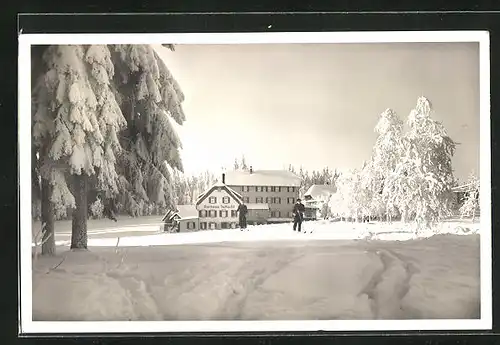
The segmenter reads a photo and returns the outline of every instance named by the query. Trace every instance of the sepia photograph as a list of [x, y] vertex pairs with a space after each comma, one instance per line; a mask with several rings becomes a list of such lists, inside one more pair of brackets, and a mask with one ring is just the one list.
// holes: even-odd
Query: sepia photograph
[[489, 75], [489, 49], [487, 32], [449, 32], [295, 33], [108, 35], [20, 35], [20, 109], [19, 116], [20, 180], [21, 330], [27, 332], [270, 331], [331, 331], [491, 329], [491, 215]]

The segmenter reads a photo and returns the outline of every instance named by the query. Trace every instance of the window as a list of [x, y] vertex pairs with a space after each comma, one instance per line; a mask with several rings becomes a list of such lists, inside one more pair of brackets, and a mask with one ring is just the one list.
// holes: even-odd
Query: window
[[235, 210], [231, 210], [231, 217], [237, 217], [237, 211]]
[[209, 227], [211, 230], [215, 230], [216, 228], [216, 224], [215, 222], [211, 222], [209, 223]]
[[275, 218], [276, 216], [276, 211], [271, 211], [271, 218]]
[[226, 210], [220, 210], [219, 212], [219, 216], [222, 217], [227, 218], [228, 216], [228, 211]]
[[223, 204], [229, 204], [230, 200], [231, 199], [227, 196], [224, 196], [222, 200]]
[[194, 222], [187, 222], [187, 229], [191, 230], [196, 229], [196, 223]]
[[295, 203], [295, 199], [293, 197], [289, 197], [288, 199], [287, 197], [287, 203], [289, 204], [293, 204]]
[[209, 210], [208, 213], [208, 217], [215, 218], [213, 217], [217, 217], [217, 211], [215, 210]]
[[271, 188], [271, 192], [275, 192], [275, 187], [273, 186], [269, 187]]
[[231, 224], [231, 228], [233, 229], [237, 228], [237, 223], [233, 222]]
[[263, 197], [256, 197], [256, 203], [263, 203]]
[[257, 186], [255, 187], [256, 191], [256, 192], [260, 192], [261, 191], [261, 187]]
[[276, 211], [276, 215], [279, 219], [281, 216], [281, 211]]
[[281, 198], [279, 197], [275, 197], [273, 201], [275, 204], [281, 204]]
[[243, 192], [249, 192], [250, 191], [250, 187], [248, 186], [243, 186], [242, 189]]
[[221, 229], [229, 229], [229, 223], [225, 222], [222, 222], [221, 225]]
[[206, 210], [200, 210], [199, 213], [199, 217], [202, 218], [207, 216], [207, 214]]
[[281, 187], [279, 186], [277, 187], [276, 188], [276, 192], [281, 192]]
[[217, 200], [217, 198], [215, 197], [209, 197], [209, 203], [212, 204], [216, 204]]
[[292, 186], [291, 188], [291, 192], [294, 193], [295, 193], [295, 187]]
[[200, 222], [200, 229], [204, 230], [207, 229], [207, 223], [205, 222]]
[[291, 192], [291, 188], [289, 185], [287, 188], [287, 192]]
[[263, 186], [262, 189], [263, 192], [268, 192], [268, 186]]
[[243, 202], [245, 203], [249, 203], [249, 197], [243, 197]]

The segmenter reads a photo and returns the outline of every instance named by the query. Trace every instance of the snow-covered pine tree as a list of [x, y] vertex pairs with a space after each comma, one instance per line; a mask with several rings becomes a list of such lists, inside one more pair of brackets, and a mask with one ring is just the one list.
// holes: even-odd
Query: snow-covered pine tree
[[244, 171], [250, 170], [249, 169], [249, 168], [247, 164], [246, 159], [244, 155], [243, 154], [241, 160], [240, 165], [240, 169]]
[[127, 127], [120, 137], [121, 144], [124, 149], [123, 154], [119, 156], [120, 192], [120, 201], [128, 213], [135, 216], [144, 214], [146, 206], [151, 203], [163, 210], [174, 205], [172, 170], [184, 171], [179, 151], [182, 147], [180, 140], [173, 126], [172, 120], [181, 126], [185, 120], [185, 116], [181, 106], [184, 96], [178, 84], [163, 61], [151, 45], [114, 45], [109, 48], [112, 53], [112, 59], [118, 72], [115, 76], [114, 83], [120, 98], [120, 106], [127, 121]]
[[[33, 91], [34, 103], [33, 138], [40, 154], [40, 174], [42, 178], [42, 195], [44, 190], [50, 195], [51, 202], [46, 205], [54, 205], [56, 214], [66, 212], [67, 207], [75, 207], [73, 214], [71, 248], [87, 248], [87, 191], [88, 177], [95, 175], [101, 187], [109, 193], [117, 193], [115, 165], [115, 154], [121, 149], [116, 135], [125, 122], [110, 86], [110, 78], [115, 74], [107, 46], [60, 45], [47, 47], [43, 51], [43, 71]], [[50, 185], [44, 189], [43, 183]]]
[[465, 199], [463, 204], [460, 208], [459, 211], [462, 218], [466, 216], [472, 216], [472, 222], [474, 222], [475, 218], [480, 206], [480, 199], [479, 195], [480, 185], [480, 181], [474, 173], [473, 171], [469, 176], [466, 185], [467, 187], [467, 191], [465, 195]]
[[389, 108], [380, 114], [379, 120], [376, 125], [374, 130], [378, 135], [372, 151], [372, 169], [371, 188], [373, 199], [372, 198], [371, 209], [376, 213], [382, 212], [386, 215], [386, 220], [390, 221], [395, 214], [395, 198], [397, 197], [394, 184], [396, 183], [395, 170], [404, 150], [403, 129], [403, 122], [398, 116], [396, 112]]
[[233, 170], [235, 170], [235, 171], [239, 170], [240, 166], [238, 161], [236, 158], [233, 165]]
[[396, 204], [402, 213], [404, 221], [409, 218], [415, 220], [419, 228], [427, 227], [449, 214], [452, 200], [451, 188], [454, 182], [453, 172], [451, 159], [455, 151], [456, 144], [448, 135], [442, 123], [432, 119], [432, 107], [430, 101], [424, 97], [419, 97], [415, 108], [410, 113], [408, 118], [409, 130], [405, 138], [406, 142], [404, 153], [396, 167], [396, 180], [394, 185], [397, 197]]

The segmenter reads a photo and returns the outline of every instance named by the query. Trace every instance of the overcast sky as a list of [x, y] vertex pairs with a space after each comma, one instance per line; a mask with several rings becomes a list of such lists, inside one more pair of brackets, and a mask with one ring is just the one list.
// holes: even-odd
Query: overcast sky
[[232, 45], [177, 45], [175, 53], [161, 48], [162, 57], [185, 93], [186, 99], [183, 105], [187, 120], [179, 131], [183, 145], [182, 157], [186, 173], [192, 173], [209, 169], [217, 171], [223, 166], [231, 168], [235, 158], [244, 154], [254, 169], [278, 169], [291, 164], [309, 169], [321, 169], [325, 166], [342, 170], [359, 167], [369, 158], [376, 136], [373, 130], [380, 113], [389, 107], [395, 110], [405, 122], [418, 97], [423, 95], [429, 98], [434, 107], [436, 120], [442, 121], [453, 139], [460, 142], [453, 162], [457, 178], [465, 179], [472, 169], [479, 173], [479, 45], [475, 43], [413, 43], [409, 44], [392, 43], [388, 44], [286, 44]]

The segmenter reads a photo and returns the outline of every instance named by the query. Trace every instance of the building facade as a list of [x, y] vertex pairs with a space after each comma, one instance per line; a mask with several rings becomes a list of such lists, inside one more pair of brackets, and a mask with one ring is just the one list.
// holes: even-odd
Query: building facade
[[199, 196], [196, 203], [196, 208], [198, 212], [200, 230], [230, 229], [238, 227], [238, 219], [237, 208], [242, 202], [242, 197], [229, 187], [222, 183], [217, 183]]
[[337, 190], [335, 186], [327, 184], [323, 185], [312, 185], [304, 194], [303, 198], [306, 211], [305, 212], [305, 218], [313, 220], [317, 219], [321, 217], [321, 212], [325, 204], [327, 204], [330, 200], [331, 196], [337, 192]]
[[162, 219], [163, 223], [163, 231], [174, 232], [187, 232], [198, 231], [200, 228], [200, 224], [198, 214], [195, 205], [178, 205], [176, 211], [172, 210], [167, 212]]
[[281, 222], [292, 221], [293, 216], [292, 213], [293, 207], [299, 195], [299, 189], [301, 181], [299, 176], [289, 171], [283, 170], [254, 170], [250, 167], [249, 171], [233, 171], [227, 172], [223, 178], [228, 187], [240, 194], [245, 204], [267, 204], [269, 215], [267, 222]]

